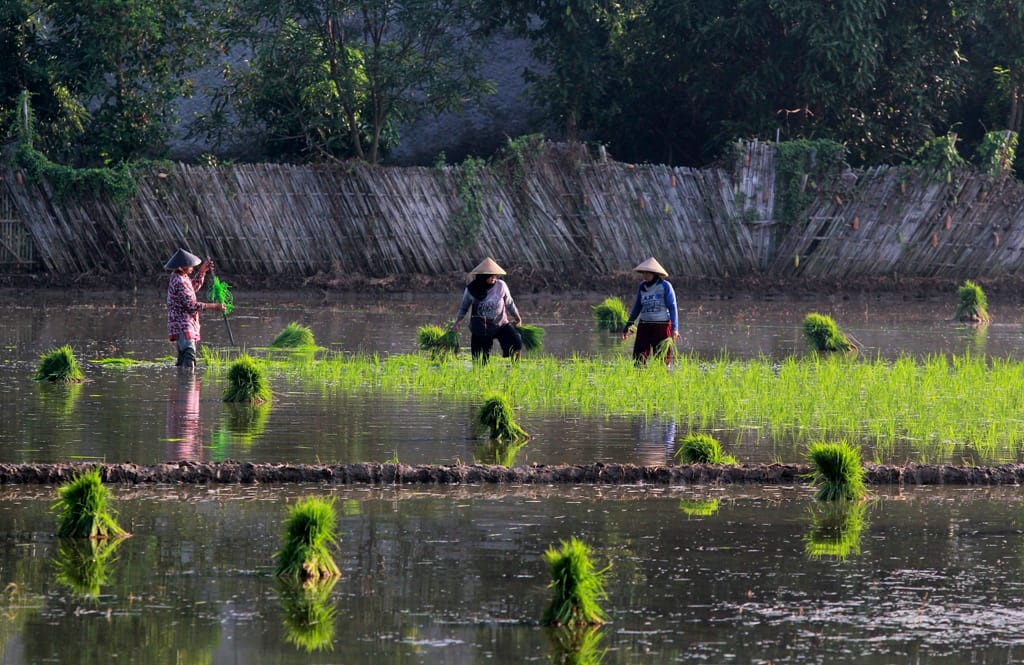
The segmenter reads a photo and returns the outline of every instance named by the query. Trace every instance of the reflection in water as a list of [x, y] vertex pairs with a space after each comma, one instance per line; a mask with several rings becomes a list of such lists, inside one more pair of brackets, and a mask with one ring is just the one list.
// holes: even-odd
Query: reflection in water
[[121, 538], [60, 538], [55, 560], [56, 576], [57, 581], [70, 589], [74, 594], [91, 599], [98, 599], [102, 586], [108, 582], [109, 576], [108, 566], [114, 561], [113, 556], [118, 547], [125, 539]]
[[200, 400], [201, 380], [193, 373], [182, 373], [177, 376], [177, 381], [170, 391], [167, 403], [167, 439], [171, 444], [169, 451], [170, 459], [179, 460], [202, 461], [203, 456], [200, 421]]
[[706, 517], [714, 515], [720, 508], [720, 499], [711, 499], [697, 500], [684, 498], [679, 501], [679, 509], [688, 516], [693, 517]]
[[637, 450], [638, 464], [645, 465], [664, 465], [672, 461], [674, 455], [677, 424], [674, 416], [656, 416], [649, 417], [639, 417], [634, 420], [633, 429]]
[[565, 627], [547, 628], [545, 631], [552, 647], [551, 652], [550, 662], [556, 665], [600, 665], [608, 649], [601, 648], [602, 634], [602, 627], [598, 625], [587, 625], [573, 628]]
[[37, 389], [37, 393], [46, 413], [58, 417], [67, 417], [72, 415], [82, 390], [82, 383], [70, 383], [48, 382], [35, 382]]
[[837, 501], [835, 502], [820, 502], [810, 508], [811, 520], [811, 528], [805, 536], [805, 550], [808, 556], [815, 559], [826, 557], [844, 559], [851, 555], [859, 555], [861, 551], [861, 541], [862, 533], [866, 526], [867, 501]]
[[279, 578], [279, 591], [284, 617], [284, 625], [288, 642], [308, 652], [328, 649], [333, 650], [333, 641], [335, 633], [335, 624], [336, 606], [330, 602], [330, 594], [338, 579], [337, 575], [304, 583], [294, 580]]
[[215, 432], [213, 438], [213, 456], [215, 460], [222, 460], [232, 457], [232, 443], [246, 450], [251, 447], [254, 441], [263, 435], [270, 412], [270, 403], [255, 403], [225, 402], [224, 409], [223, 427]]
[[489, 464], [510, 467], [515, 466], [515, 459], [517, 454], [526, 444], [526, 440], [516, 441], [508, 441], [500, 439], [490, 439], [475, 446], [473, 451], [474, 461], [480, 464]]

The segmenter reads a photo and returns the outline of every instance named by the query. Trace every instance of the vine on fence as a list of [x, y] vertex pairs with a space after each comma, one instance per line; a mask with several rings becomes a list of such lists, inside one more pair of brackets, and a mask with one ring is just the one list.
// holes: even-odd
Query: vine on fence
[[776, 171], [777, 218], [785, 225], [793, 225], [799, 220], [801, 213], [816, 199], [819, 183], [845, 166], [846, 149], [843, 145], [831, 140], [823, 139], [813, 140], [803, 139], [776, 143], [777, 158]]
[[483, 224], [482, 211], [484, 196], [484, 186], [480, 175], [486, 167], [486, 161], [480, 158], [468, 157], [460, 164], [460, 171], [461, 177], [455, 194], [463, 206], [450, 218], [450, 226], [457, 249], [464, 249], [470, 247], [478, 238]]

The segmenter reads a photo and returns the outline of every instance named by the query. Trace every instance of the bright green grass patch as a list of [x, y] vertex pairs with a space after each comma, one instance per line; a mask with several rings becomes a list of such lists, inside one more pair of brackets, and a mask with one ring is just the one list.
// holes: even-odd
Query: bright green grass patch
[[57, 537], [88, 538], [97, 538], [120, 537], [128, 535], [126, 531], [118, 525], [114, 512], [108, 505], [108, 489], [103, 485], [99, 469], [95, 469], [78, 474], [74, 479], [58, 487], [58, 499], [52, 506], [58, 517]]
[[316, 346], [315, 338], [310, 328], [294, 321], [287, 324], [285, 327], [271, 343], [269, 348], [280, 349], [305, 349]]
[[73, 351], [71, 347], [66, 345], [50, 351], [41, 356], [34, 379], [38, 381], [48, 381], [58, 383], [76, 383], [84, 380], [84, 376], [78, 364]]
[[548, 565], [551, 576], [552, 599], [542, 616], [542, 625], [570, 627], [601, 624], [607, 617], [598, 602], [607, 597], [604, 585], [604, 577], [610, 566], [599, 571], [592, 562], [590, 547], [573, 536], [569, 541], [561, 541], [561, 548], [550, 547], [542, 556]]
[[117, 357], [111, 357], [92, 360], [87, 362], [109, 368], [120, 369], [128, 369], [152, 364], [153, 363], [129, 358]]
[[[819, 440], [847, 440], [870, 450], [876, 463], [929, 463], [945, 462], [968, 451], [977, 464], [1017, 462], [1024, 446], [1024, 364], [1014, 360], [966, 356], [861, 360], [851, 364], [844, 355], [824, 355], [805, 358], [736, 360], [725, 358], [708, 361], [680, 354], [674, 358], [671, 370], [655, 362], [639, 373], [628, 355], [613, 360], [584, 357], [558, 359], [548, 356], [527, 357], [514, 364], [499, 362], [478, 365], [456, 359], [441, 363], [419, 354], [380, 356], [329, 354], [315, 362], [260, 361], [265, 372], [315, 384], [325, 391], [378, 391], [393, 395], [418, 395], [468, 405], [479, 404], [480, 396], [496, 392], [505, 396], [520, 414], [646, 417], [672, 413], [681, 429], [689, 431], [742, 431], [745, 441], [783, 441], [797, 451]], [[214, 349], [208, 362], [211, 367], [231, 363], [234, 353]], [[796, 452], [787, 462], [801, 462], [802, 452]]]
[[333, 559], [330, 549], [337, 544], [336, 527], [336, 515], [333, 501], [317, 497], [312, 497], [298, 501], [289, 508], [281, 549], [277, 555], [276, 574], [281, 577], [296, 579], [306, 582], [320, 580], [340, 576], [340, 570]]
[[817, 488], [816, 499], [823, 501], [856, 500], [863, 498], [866, 494], [866, 486], [864, 480], [864, 473], [859, 449], [845, 442], [817, 442], [809, 446], [807, 457], [812, 469], [810, 474], [812, 482]]
[[735, 458], [724, 454], [720, 443], [710, 435], [702, 433], [695, 433], [687, 436], [680, 441], [679, 446], [675, 454], [676, 459], [685, 464], [714, 464], [733, 465], [737, 463]]

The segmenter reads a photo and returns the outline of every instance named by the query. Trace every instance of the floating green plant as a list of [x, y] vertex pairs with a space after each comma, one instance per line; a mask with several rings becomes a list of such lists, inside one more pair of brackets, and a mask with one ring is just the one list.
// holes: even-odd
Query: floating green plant
[[80, 369], [71, 347], [66, 345], [45, 353], [41, 358], [34, 378], [38, 381], [44, 381], [66, 383], [76, 383], [84, 380], [84, 375]]
[[431, 325], [419, 327], [417, 337], [419, 349], [427, 352], [434, 358], [439, 358], [449, 354], [453, 355], [458, 353], [459, 349], [458, 333], [451, 328]]
[[619, 298], [609, 297], [600, 304], [592, 307], [594, 317], [597, 324], [598, 330], [616, 333], [622, 332], [628, 320], [628, 312], [624, 304]]
[[225, 389], [222, 401], [257, 404], [261, 404], [269, 402], [271, 398], [271, 392], [260, 368], [252, 357], [243, 354], [233, 362], [228, 371], [228, 384]]
[[816, 498], [822, 501], [855, 500], [863, 498], [866, 494], [866, 486], [864, 480], [864, 473], [859, 449], [845, 442], [817, 442], [809, 446], [807, 457], [812, 468], [810, 475], [812, 483], [817, 487]]
[[845, 334], [840, 331], [836, 323], [831, 317], [817, 313], [808, 313], [805, 318], [803, 324], [804, 337], [812, 348], [821, 352], [840, 351], [844, 352], [855, 350], [855, 345]]
[[957, 306], [955, 317], [956, 321], [975, 323], [987, 323], [991, 321], [988, 311], [987, 298], [982, 288], [975, 282], [968, 280], [957, 289]]
[[316, 497], [312, 497], [299, 501], [289, 508], [281, 550], [277, 554], [276, 574], [281, 577], [293, 578], [306, 582], [313, 582], [341, 575], [329, 549], [337, 544], [336, 527], [336, 515], [333, 501]]
[[271, 343], [269, 348], [280, 349], [305, 349], [316, 346], [315, 339], [311, 329], [303, 325], [293, 321], [286, 325], [285, 327]]
[[540, 352], [543, 348], [544, 329], [536, 325], [525, 324], [517, 327], [522, 339], [524, 350], [528, 352]]
[[58, 488], [58, 499], [52, 506], [58, 517], [58, 526], [57, 533], [58, 537], [89, 538], [107, 538], [128, 536], [127, 532], [118, 525], [114, 512], [108, 505], [108, 489], [103, 485], [99, 469], [93, 469], [79, 474], [71, 480]]
[[720, 499], [715, 499], [697, 500], [681, 499], [679, 505], [679, 509], [691, 517], [706, 517], [716, 514], [720, 508]]
[[477, 424], [487, 429], [491, 439], [510, 441], [519, 441], [529, 437], [528, 433], [515, 422], [513, 411], [507, 398], [498, 394], [491, 394], [485, 398], [484, 402], [479, 408], [476, 415]]
[[598, 602], [607, 597], [604, 585], [604, 578], [610, 566], [598, 571], [592, 562], [590, 547], [573, 536], [569, 541], [561, 541], [561, 548], [550, 547], [542, 556], [549, 567], [552, 580], [549, 585], [553, 592], [553, 596], [542, 617], [542, 624], [546, 626], [560, 626], [571, 627], [600, 624], [605, 621], [605, 615]]
[[103, 585], [107, 583], [110, 575], [109, 566], [114, 560], [114, 555], [119, 545], [123, 542], [123, 538], [103, 539], [59, 538], [55, 564], [57, 581], [70, 589], [73, 593], [86, 598], [95, 599], [100, 595]]
[[687, 436], [680, 441], [679, 446], [675, 453], [675, 457], [682, 463], [689, 464], [716, 464], [733, 465], [737, 463], [735, 458], [724, 454], [720, 443], [712, 436], [702, 433], [695, 433]]
[[827, 557], [841, 559], [860, 554], [862, 533], [866, 526], [866, 513], [868, 503], [863, 501], [837, 501], [819, 505], [811, 508], [812, 527], [804, 537], [806, 554], [815, 559]]
[[330, 594], [338, 579], [337, 575], [311, 584], [303, 584], [283, 579], [279, 580], [287, 642], [309, 653], [326, 650], [333, 650], [333, 641], [335, 633], [336, 606], [330, 602]]

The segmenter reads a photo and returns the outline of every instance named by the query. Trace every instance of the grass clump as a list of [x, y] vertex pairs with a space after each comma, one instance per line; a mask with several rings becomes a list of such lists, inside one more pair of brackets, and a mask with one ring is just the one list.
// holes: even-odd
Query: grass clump
[[114, 512], [108, 505], [108, 489], [103, 485], [99, 469], [95, 469], [79, 474], [73, 479], [58, 488], [58, 499], [53, 505], [53, 509], [58, 515], [57, 537], [90, 538], [107, 538], [128, 536], [127, 532], [117, 524]]
[[459, 342], [457, 332], [449, 327], [444, 327], [432, 325], [418, 327], [417, 337], [419, 349], [429, 353], [432, 358], [438, 358], [457, 354], [459, 349]]
[[675, 457], [682, 463], [689, 464], [715, 464], [734, 465], [738, 462], [734, 457], [724, 454], [720, 443], [710, 435], [701, 433], [689, 435], [681, 440], [678, 448], [675, 453]]
[[974, 323], [987, 323], [991, 321], [988, 311], [987, 298], [982, 288], [975, 282], [968, 280], [958, 288], [957, 297], [958, 302], [955, 317], [956, 321]]
[[71, 347], [66, 345], [48, 352], [41, 357], [34, 379], [38, 381], [48, 381], [56, 383], [78, 383], [84, 381], [84, 376], [78, 364]]
[[590, 557], [590, 548], [574, 536], [568, 541], [561, 541], [561, 548], [550, 547], [542, 556], [549, 567], [552, 581], [549, 586], [553, 591], [552, 599], [542, 616], [542, 624], [546, 626], [563, 626], [570, 627], [602, 624], [606, 619], [598, 601], [607, 597], [604, 585], [604, 576], [611, 566], [597, 571]]
[[228, 371], [228, 384], [225, 389], [223, 398], [224, 402], [262, 404], [270, 401], [271, 393], [262, 372], [253, 358], [247, 355], [242, 355], [231, 364]]
[[543, 347], [544, 329], [538, 326], [526, 324], [527, 325], [519, 325], [517, 328], [521, 336], [524, 350], [528, 352], [537, 352], [541, 351]]
[[293, 321], [286, 325], [285, 327], [271, 343], [269, 348], [282, 349], [302, 349], [316, 346], [314, 336], [310, 328]]
[[628, 313], [624, 304], [619, 298], [613, 297], [608, 297], [601, 304], [592, 306], [593, 314], [599, 331], [603, 331], [617, 333], [623, 331], [628, 320]]
[[529, 437], [528, 433], [515, 422], [512, 409], [507, 398], [497, 394], [493, 394], [485, 398], [484, 402], [477, 411], [476, 418], [476, 423], [489, 431], [491, 439], [507, 441], [520, 441]]
[[838, 351], [850, 351], [856, 348], [853, 342], [843, 333], [839, 329], [836, 323], [831, 317], [817, 313], [808, 313], [805, 318], [803, 324], [804, 335], [810, 346], [814, 349], [821, 352]]
[[276, 576], [300, 580], [305, 583], [318, 581], [340, 576], [340, 570], [334, 561], [329, 548], [337, 544], [335, 521], [336, 517], [333, 501], [316, 497], [311, 497], [298, 502], [289, 508], [281, 550], [277, 554]]
[[845, 442], [832, 443], [818, 442], [809, 446], [807, 457], [812, 469], [809, 475], [813, 484], [818, 487], [815, 498], [822, 501], [853, 500], [862, 499], [866, 494], [866, 486], [864, 480], [864, 473], [859, 449]]

